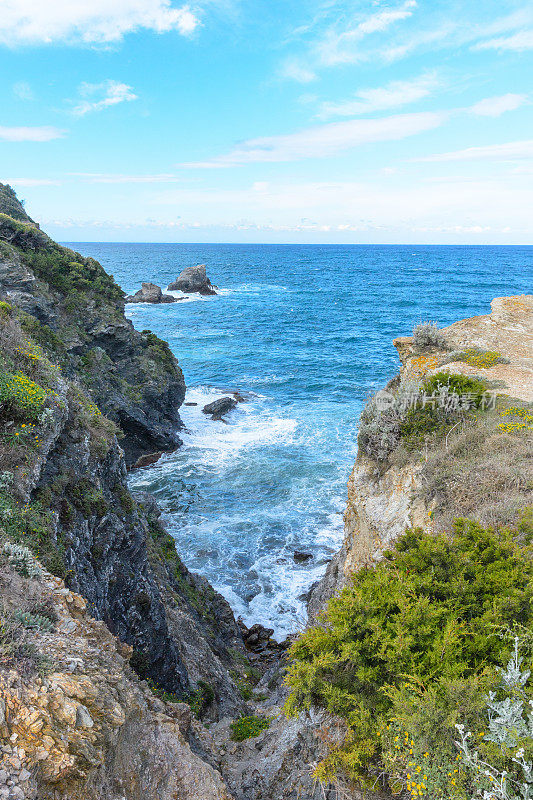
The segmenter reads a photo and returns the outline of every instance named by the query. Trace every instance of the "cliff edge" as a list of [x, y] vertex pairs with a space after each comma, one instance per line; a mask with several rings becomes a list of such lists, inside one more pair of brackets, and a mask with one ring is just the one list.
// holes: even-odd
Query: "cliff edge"
[[[418, 527], [435, 532], [449, 529], [453, 518], [466, 516], [495, 527], [514, 523], [521, 509], [533, 502], [532, 434], [533, 368], [533, 295], [494, 298], [489, 314], [459, 321], [439, 331], [432, 325], [420, 326], [413, 336], [396, 338], [393, 343], [400, 357], [400, 373], [369, 402], [361, 417], [358, 455], [348, 482], [348, 494], [344, 520], [344, 541], [341, 549], [329, 564], [326, 575], [310, 594], [309, 612], [313, 618], [359, 567], [376, 562], [389, 545], [409, 528]], [[426, 400], [426, 414], [422, 418], [424, 390], [437, 375], [445, 388], [446, 376], [458, 375], [475, 382], [475, 389], [484, 396], [477, 406], [445, 410], [438, 418], [438, 402]], [[414, 416], [418, 397], [419, 418]], [[430, 395], [439, 384], [433, 380]], [[473, 393], [467, 383], [463, 393]], [[448, 405], [455, 392], [448, 391]], [[433, 420], [429, 411], [437, 405]]]

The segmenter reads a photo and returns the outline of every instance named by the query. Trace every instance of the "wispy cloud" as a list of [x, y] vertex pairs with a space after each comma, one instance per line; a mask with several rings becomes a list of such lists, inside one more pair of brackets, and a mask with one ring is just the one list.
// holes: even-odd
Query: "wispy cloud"
[[[358, 62], [366, 59], [365, 53], [361, 49], [361, 44], [368, 36], [373, 40], [373, 35], [383, 33], [396, 23], [411, 17], [417, 6], [416, 0], [406, 0], [398, 5], [391, 5], [369, 14], [358, 13], [347, 18], [340, 11], [335, 3], [328, 4], [331, 20], [325, 23], [324, 14], [320, 15], [310, 26], [302, 26], [297, 33], [306, 36], [312, 31], [306, 53], [300, 56], [291, 56], [282, 63], [279, 72], [280, 77], [294, 80], [305, 83], [315, 79], [317, 69]], [[319, 31], [313, 31], [318, 22], [323, 28]]]
[[30, 84], [25, 81], [17, 81], [13, 86], [13, 92], [19, 99], [24, 100], [34, 100], [34, 95]]
[[379, 119], [352, 120], [315, 126], [292, 134], [257, 138], [246, 141], [232, 151], [207, 162], [190, 163], [184, 166], [207, 168], [232, 167], [250, 163], [294, 161], [309, 158], [320, 158], [333, 156], [345, 151], [370, 143], [402, 139], [440, 126], [446, 117], [444, 113], [419, 112], [411, 114], [397, 115]]
[[393, 81], [382, 87], [359, 90], [352, 98], [342, 102], [325, 102], [321, 104], [319, 111], [319, 117], [344, 116], [355, 116], [399, 107], [419, 100], [429, 96], [439, 84], [435, 73], [421, 75], [408, 81]]
[[503, 161], [512, 161], [533, 158], [533, 140], [524, 140], [499, 144], [466, 148], [466, 149], [432, 155], [412, 160], [427, 162], [436, 162], [459, 161], [476, 160], [485, 159]]
[[80, 178], [90, 183], [113, 184], [121, 184], [164, 183], [171, 183], [181, 181], [180, 177], [172, 174], [158, 174], [146, 175], [91, 173], [70, 173], [71, 176]]
[[83, 83], [79, 89], [79, 93], [84, 99], [76, 102], [72, 109], [72, 113], [76, 116], [82, 116], [88, 113], [101, 110], [121, 103], [136, 100], [138, 96], [133, 92], [132, 87], [124, 83], [112, 80], [107, 80], [97, 84]]
[[514, 110], [520, 107], [528, 102], [528, 95], [509, 93], [504, 95], [483, 99], [469, 108], [470, 112], [476, 115], [491, 117], [497, 117], [506, 112]]
[[190, 35], [199, 26], [199, 19], [188, 5], [176, 6], [169, 0], [90, 0], [57, 0], [47, 3], [42, 0], [4, 0], [0, 17], [0, 42], [9, 46], [29, 44], [48, 44], [60, 42], [102, 45], [119, 41], [127, 34], [142, 29], [163, 33], [174, 30], [183, 35]]
[[479, 42], [474, 46], [474, 49], [481, 50], [493, 49], [503, 51], [516, 51], [518, 52], [528, 50], [533, 48], [533, 29], [528, 30], [521, 30], [509, 36], [496, 37], [485, 41]]
[[331, 66], [356, 62], [360, 57], [358, 46], [363, 39], [371, 34], [382, 33], [395, 23], [411, 17], [417, 5], [416, 0], [406, 0], [401, 5], [381, 10], [353, 23], [341, 31], [336, 27], [330, 28], [315, 45], [315, 51], [322, 65]]
[[51, 126], [29, 127], [24, 126], [18, 127], [12, 127], [0, 126], [0, 140], [15, 142], [45, 142], [63, 137], [65, 135], [65, 131], [59, 129]]

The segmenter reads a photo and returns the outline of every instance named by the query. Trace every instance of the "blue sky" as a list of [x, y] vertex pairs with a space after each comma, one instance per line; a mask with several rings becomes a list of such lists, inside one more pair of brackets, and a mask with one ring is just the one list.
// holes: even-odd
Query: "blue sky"
[[346, 1], [326, 0], [204, 0], [186, 5], [163, 0], [0, 0], [0, 180], [10, 182], [26, 202], [27, 209], [53, 237], [71, 241], [138, 241], [531, 243], [533, 195], [533, 7], [532, 2], [427, 0]]

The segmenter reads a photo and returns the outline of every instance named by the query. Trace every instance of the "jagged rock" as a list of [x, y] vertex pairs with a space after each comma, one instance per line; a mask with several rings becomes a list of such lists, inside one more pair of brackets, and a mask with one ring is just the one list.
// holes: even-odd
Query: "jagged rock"
[[[134, 463], [141, 455], [159, 450], [172, 451], [182, 443], [178, 432], [183, 426], [178, 410], [185, 397], [185, 385], [182, 372], [168, 345], [149, 332], [138, 333], [124, 315], [124, 304], [121, 291], [94, 259], [86, 258], [55, 243], [28, 218], [22, 206], [18, 203], [19, 219], [0, 213], [0, 296], [33, 317], [37, 326], [45, 326], [43, 334], [55, 341], [58, 349], [56, 357], [65, 360], [69, 371], [76, 374], [102, 412], [121, 427], [125, 435], [122, 442], [128, 464]], [[87, 273], [88, 278], [83, 280], [85, 294], [78, 302], [79, 292], [69, 290], [65, 280], [70, 269]], [[49, 259], [60, 259], [67, 274], [33, 266], [33, 257], [37, 252]], [[6, 187], [0, 184], [0, 200]], [[8, 206], [0, 204], [0, 210]]]
[[161, 288], [153, 283], [143, 282], [142, 284], [142, 288], [133, 295], [128, 296], [124, 299], [126, 303], [150, 303], [154, 304], [178, 302], [179, 299], [167, 294], [163, 294]]
[[132, 651], [112, 636], [104, 624], [88, 617], [86, 600], [64, 588], [62, 581], [46, 573], [39, 581], [21, 578], [12, 568], [2, 572], [0, 587], [5, 608], [12, 611], [21, 601], [21, 596], [37, 594], [57, 619], [54, 632], [24, 631], [25, 641], [31, 646], [34, 659], [46, 657], [51, 668], [40, 677], [35, 667], [14, 657], [0, 668], [0, 694], [6, 712], [1, 730], [2, 742], [7, 745], [0, 748], [0, 785], [9, 785], [9, 799], [32, 800], [108, 800], [122, 798], [131, 800], [233, 800], [221, 775], [201, 754], [201, 745], [195, 741], [201, 734], [201, 725], [193, 720], [189, 706], [166, 703], [154, 697], [147, 684], [136, 677], [127, 663]]
[[154, 453], [144, 455], [139, 457], [131, 469], [143, 468], [154, 464], [160, 459], [163, 454], [162, 450]]
[[207, 276], [205, 263], [204, 264], [188, 267], [181, 272], [177, 279], [168, 285], [167, 290], [179, 290], [184, 292], [197, 293], [204, 295], [215, 295], [218, 293], [214, 290], [218, 287], [213, 286]]
[[223, 415], [234, 409], [237, 405], [237, 400], [230, 397], [223, 397], [204, 406], [202, 410], [204, 414], [215, 416], [219, 418]]
[[293, 554], [294, 561], [300, 563], [304, 563], [312, 559], [313, 557], [312, 553], [305, 552], [296, 550]]

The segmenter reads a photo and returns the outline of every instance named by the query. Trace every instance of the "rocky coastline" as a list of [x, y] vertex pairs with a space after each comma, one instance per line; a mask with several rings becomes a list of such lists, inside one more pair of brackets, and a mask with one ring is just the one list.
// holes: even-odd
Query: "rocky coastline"
[[[10, 188], [0, 185], [0, 331], [2, 435], [0, 458], [0, 799], [5, 800], [320, 800], [392, 798], [386, 781], [364, 789], [339, 775], [317, 782], [313, 769], [348, 735], [344, 720], [316, 705], [287, 717], [284, 710], [289, 690], [284, 681], [290, 642], [276, 643], [269, 628], [237, 622], [228, 603], [202, 578], [184, 567], [153, 496], [129, 491], [126, 472], [180, 446], [180, 409], [186, 393], [182, 372], [168, 345], [150, 332], [138, 333], [124, 316], [124, 294], [98, 263], [54, 243], [28, 216]], [[370, 402], [362, 416], [358, 456], [348, 484], [344, 544], [309, 597], [309, 618], [314, 621], [360, 567], [378, 565], [384, 552], [409, 528], [418, 526], [431, 533], [448, 529], [451, 518], [465, 515], [494, 526], [516, 520], [519, 510], [531, 502], [530, 450], [503, 430], [499, 409], [487, 422], [451, 428], [443, 439], [420, 451], [403, 446], [397, 422]], [[402, 368], [386, 389], [394, 397], [442, 372], [483, 378], [491, 391], [514, 403], [531, 403], [533, 380], [533, 296], [495, 299], [490, 315], [456, 322], [427, 341], [415, 336], [395, 340]], [[242, 398], [227, 396], [202, 410], [216, 419], [231, 411]], [[199, 277], [206, 294], [216, 293], [201, 266]], [[479, 484], [491, 485], [489, 501], [479, 502]], [[305, 563], [310, 554], [295, 550], [294, 558]]]

